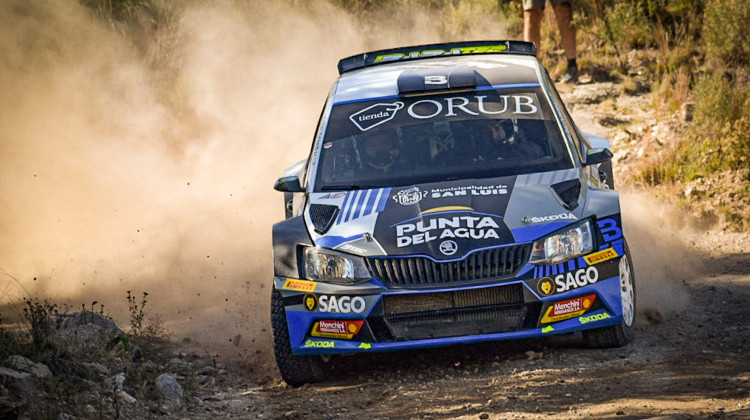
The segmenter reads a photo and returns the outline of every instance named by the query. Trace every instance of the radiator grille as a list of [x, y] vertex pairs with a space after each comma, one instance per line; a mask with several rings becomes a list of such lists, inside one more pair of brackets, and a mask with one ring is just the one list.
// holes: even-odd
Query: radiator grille
[[432, 287], [446, 284], [474, 282], [513, 276], [524, 266], [530, 256], [530, 244], [488, 249], [473, 253], [461, 260], [450, 262], [437, 262], [425, 257], [371, 257], [367, 259], [368, 266], [374, 276], [388, 287], [405, 287], [409, 288]]
[[531, 328], [536, 324], [539, 308], [524, 304], [523, 288], [519, 283], [505, 286], [445, 292], [393, 295], [384, 295], [383, 300], [383, 320], [393, 340], [407, 340], [516, 331], [526, 328]]

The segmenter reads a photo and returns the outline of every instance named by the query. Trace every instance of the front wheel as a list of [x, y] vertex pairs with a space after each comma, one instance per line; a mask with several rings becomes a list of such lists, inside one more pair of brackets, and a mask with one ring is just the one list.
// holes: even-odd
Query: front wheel
[[636, 309], [636, 285], [629, 250], [626, 243], [624, 246], [625, 254], [619, 261], [620, 293], [623, 321], [617, 325], [596, 329], [583, 331], [583, 339], [589, 347], [596, 348], [601, 348], [622, 347], [632, 340], [634, 335], [634, 328]]
[[292, 386], [298, 386], [308, 383], [320, 382], [326, 379], [327, 375], [325, 363], [320, 356], [301, 356], [293, 355], [291, 348], [288, 326], [282, 295], [277, 289], [272, 290], [271, 305], [271, 315], [272, 327], [274, 338], [274, 353], [277, 365], [281, 375], [285, 382]]

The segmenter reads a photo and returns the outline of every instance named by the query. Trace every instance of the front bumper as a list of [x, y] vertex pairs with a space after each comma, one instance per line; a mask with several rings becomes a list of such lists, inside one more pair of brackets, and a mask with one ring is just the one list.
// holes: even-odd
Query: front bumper
[[525, 265], [514, 278], [469, 285], [453, 285], [449, 287], [413, 289], [386, 287], [376, 279], [352, 286], [343, 286], [275, 276], [274, 287], [281, 292], [285, 306], [292, 352], [297, 355], [336, 354], [379, 351], [390, 351], [489, 341], [539, 337], [619, 324], [622, 318], [618, 263], [624, 251], [621, 239], [610, 244], [598, 254], [599, 258], [579, 258], [560, 264], [549, 266]]

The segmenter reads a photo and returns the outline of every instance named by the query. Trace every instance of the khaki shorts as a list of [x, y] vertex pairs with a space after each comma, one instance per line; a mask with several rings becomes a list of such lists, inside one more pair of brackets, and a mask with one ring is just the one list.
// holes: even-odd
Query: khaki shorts
[[[523, 0], [523, 6], [524, 10], [529, 10], [533, 9], [538, 8], [544, 9], [547, 0]], [[549, 0], [553, 7], [561, 3], [572, 3], [572, 0]]]

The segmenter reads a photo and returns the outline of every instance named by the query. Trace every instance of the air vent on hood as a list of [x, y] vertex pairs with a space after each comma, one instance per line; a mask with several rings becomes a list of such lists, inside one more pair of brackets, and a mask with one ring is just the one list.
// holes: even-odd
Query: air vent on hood
[[552, 185], [551, 187], [558, 201], [568, 210], [574, 210], [578, 205], [578, 201], [581, 190], [581, 184], [579, 179], [570, 179], [572, 180], [565, 181]]
[[309, 213], [315, 230], [318, 234], [323, 234], [329, 229], [339, 212], [339, 207], [333, 205], [311, 204]]
[[439, 73], [435, 69], [425, 70], [418, 70], [408, 69], [401, 73], [397, 81], [398, 90], [400, 94], [419, 93], [430, 91], [436, 91], [474, 88], [478, 86], [478, 79], [485, 80], [472, 69], [466, 66], [461, 66], [453, 68], [448, 68]]

